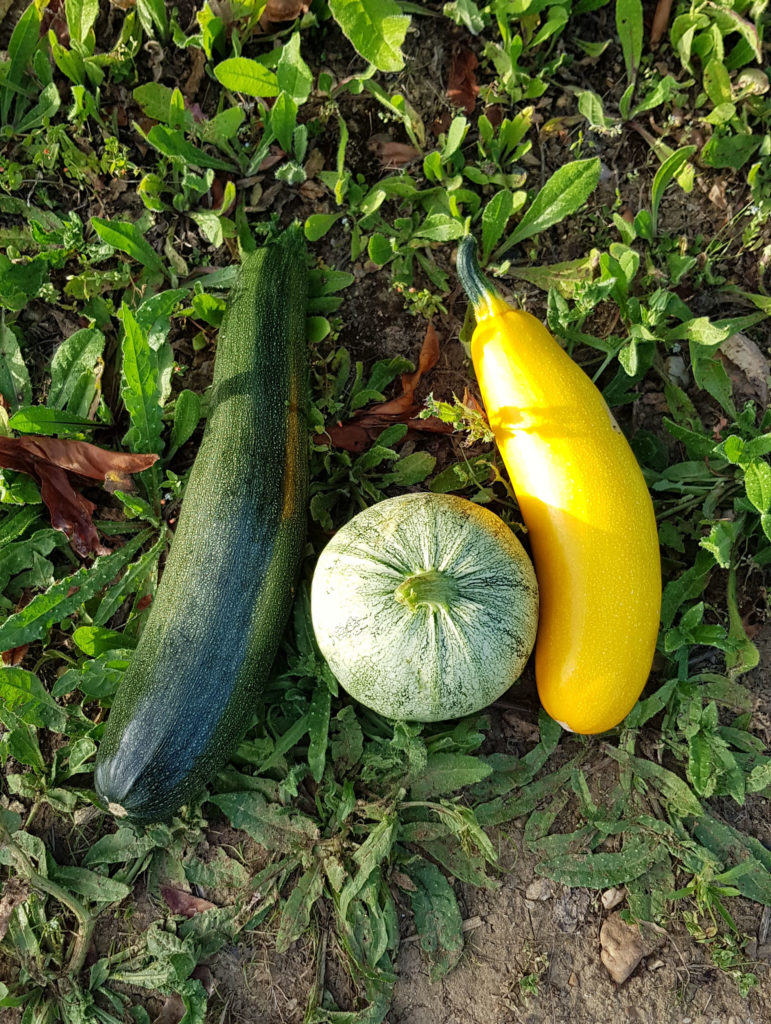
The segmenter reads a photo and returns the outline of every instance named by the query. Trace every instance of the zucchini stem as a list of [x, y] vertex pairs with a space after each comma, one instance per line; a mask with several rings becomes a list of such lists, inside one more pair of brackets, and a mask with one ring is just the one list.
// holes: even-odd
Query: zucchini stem
[[394, 594], [395, 599], [406, 606], [413, 612], [417, 611], [421, 606], [426, 606], [433, 611], [448, 610], [458, 595], [458, 587], [454, 578], [435, 569], [430, 569], [408, 577], [398, 586]]
[[461, 240], [458, 247], [456, 266], [459, 279], [472, 305], [476, 319], [480, 321], [500, 313], [506, 304], [490, 281], [485, 276], [480, 269], [476, 252], [476, 243], [473, 235], [466, 235]]

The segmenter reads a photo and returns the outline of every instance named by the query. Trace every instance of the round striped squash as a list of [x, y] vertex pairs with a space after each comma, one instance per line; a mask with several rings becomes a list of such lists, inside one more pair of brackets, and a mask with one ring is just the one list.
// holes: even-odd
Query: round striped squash
[[339, 530], [321, 554], [313, 578], [311, 600], [313, 626], [319, 647], [344, 690], [363, 704], [388, 718], [416, 721], [440, 721], [470, 714], [494, 702], [518, 679], [534, 645], [538, 618], [538, 589], [533, 567], [521, 543], [499, 517], [485, 508], [458, 497], [429, 493], [412, 493], [383, 501], [361, 512]]

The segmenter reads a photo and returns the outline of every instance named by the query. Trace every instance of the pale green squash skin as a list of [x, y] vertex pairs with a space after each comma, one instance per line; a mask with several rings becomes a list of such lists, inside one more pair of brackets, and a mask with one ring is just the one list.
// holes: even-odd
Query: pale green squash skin
[[228, 760], [257, 709], [263, 685], [271, 669], [291, 606], [304, 547], [307, 509], [309, 451], [306, 418], [308, 364], [305, 329], [307, 278], [304, 247], [299, 230], [290, 230], [276, 242], [245, 257], [219, 333], [207, 429], [190, 476], [171, 550], [145, 628], [117, 693], [97, 755], [94, 783], [98, 794], [114, 813], [142, 824], [167, 818], [197, 793]]
[[[532, 564], [513, 532], [493, 512], [459, 497], [417, 492], [389, 499], [361, 512], [334, 536], [319, 558], [312, 583], [311, 610], [317, 642], [335, 676], [351, 697], [388, 718], [424, 722], [447, 720], [473, 713], [495, 701], [518, 679], [534, 645], [538, 618], [538, 588]], [[408, 577], [435, 569], [455, 583], [447, 608], [420, 604], [413, 610], [393, 595]]]

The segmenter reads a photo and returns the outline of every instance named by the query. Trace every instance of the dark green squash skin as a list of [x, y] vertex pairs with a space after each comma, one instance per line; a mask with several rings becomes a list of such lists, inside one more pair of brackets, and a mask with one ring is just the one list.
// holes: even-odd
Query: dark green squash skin
[[307, 275], [302, 235], [291, 228], [277, 242], [245, 257], [219, 335], [207, 428], [189, 479], [172, 547], [144, 630], [111, 709], [96, 761], [96, 792], [115, 814], [142, 823], [164, 820], [195, 795], [229, 759], [255, 711], [288, 618], [304, 548], [308, 487], [308, 441], [306, 417], [308, 367], [305, 330]]

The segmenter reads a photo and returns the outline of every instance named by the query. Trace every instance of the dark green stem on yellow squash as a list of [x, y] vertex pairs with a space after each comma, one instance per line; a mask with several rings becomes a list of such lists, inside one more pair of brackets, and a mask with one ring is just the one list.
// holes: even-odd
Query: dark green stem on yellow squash
[[480, 269], [476, 253], [476, 241], [472, 235], [466, 235], [461, 240], [458, 247], [456, 263], [457, 272], [462, 286], [467, 294], [478, 320], [480, 310], [485, 310], [488, 316], [493, 312], [490, 302], [491, 298], [499, 298], [498, 293]]

